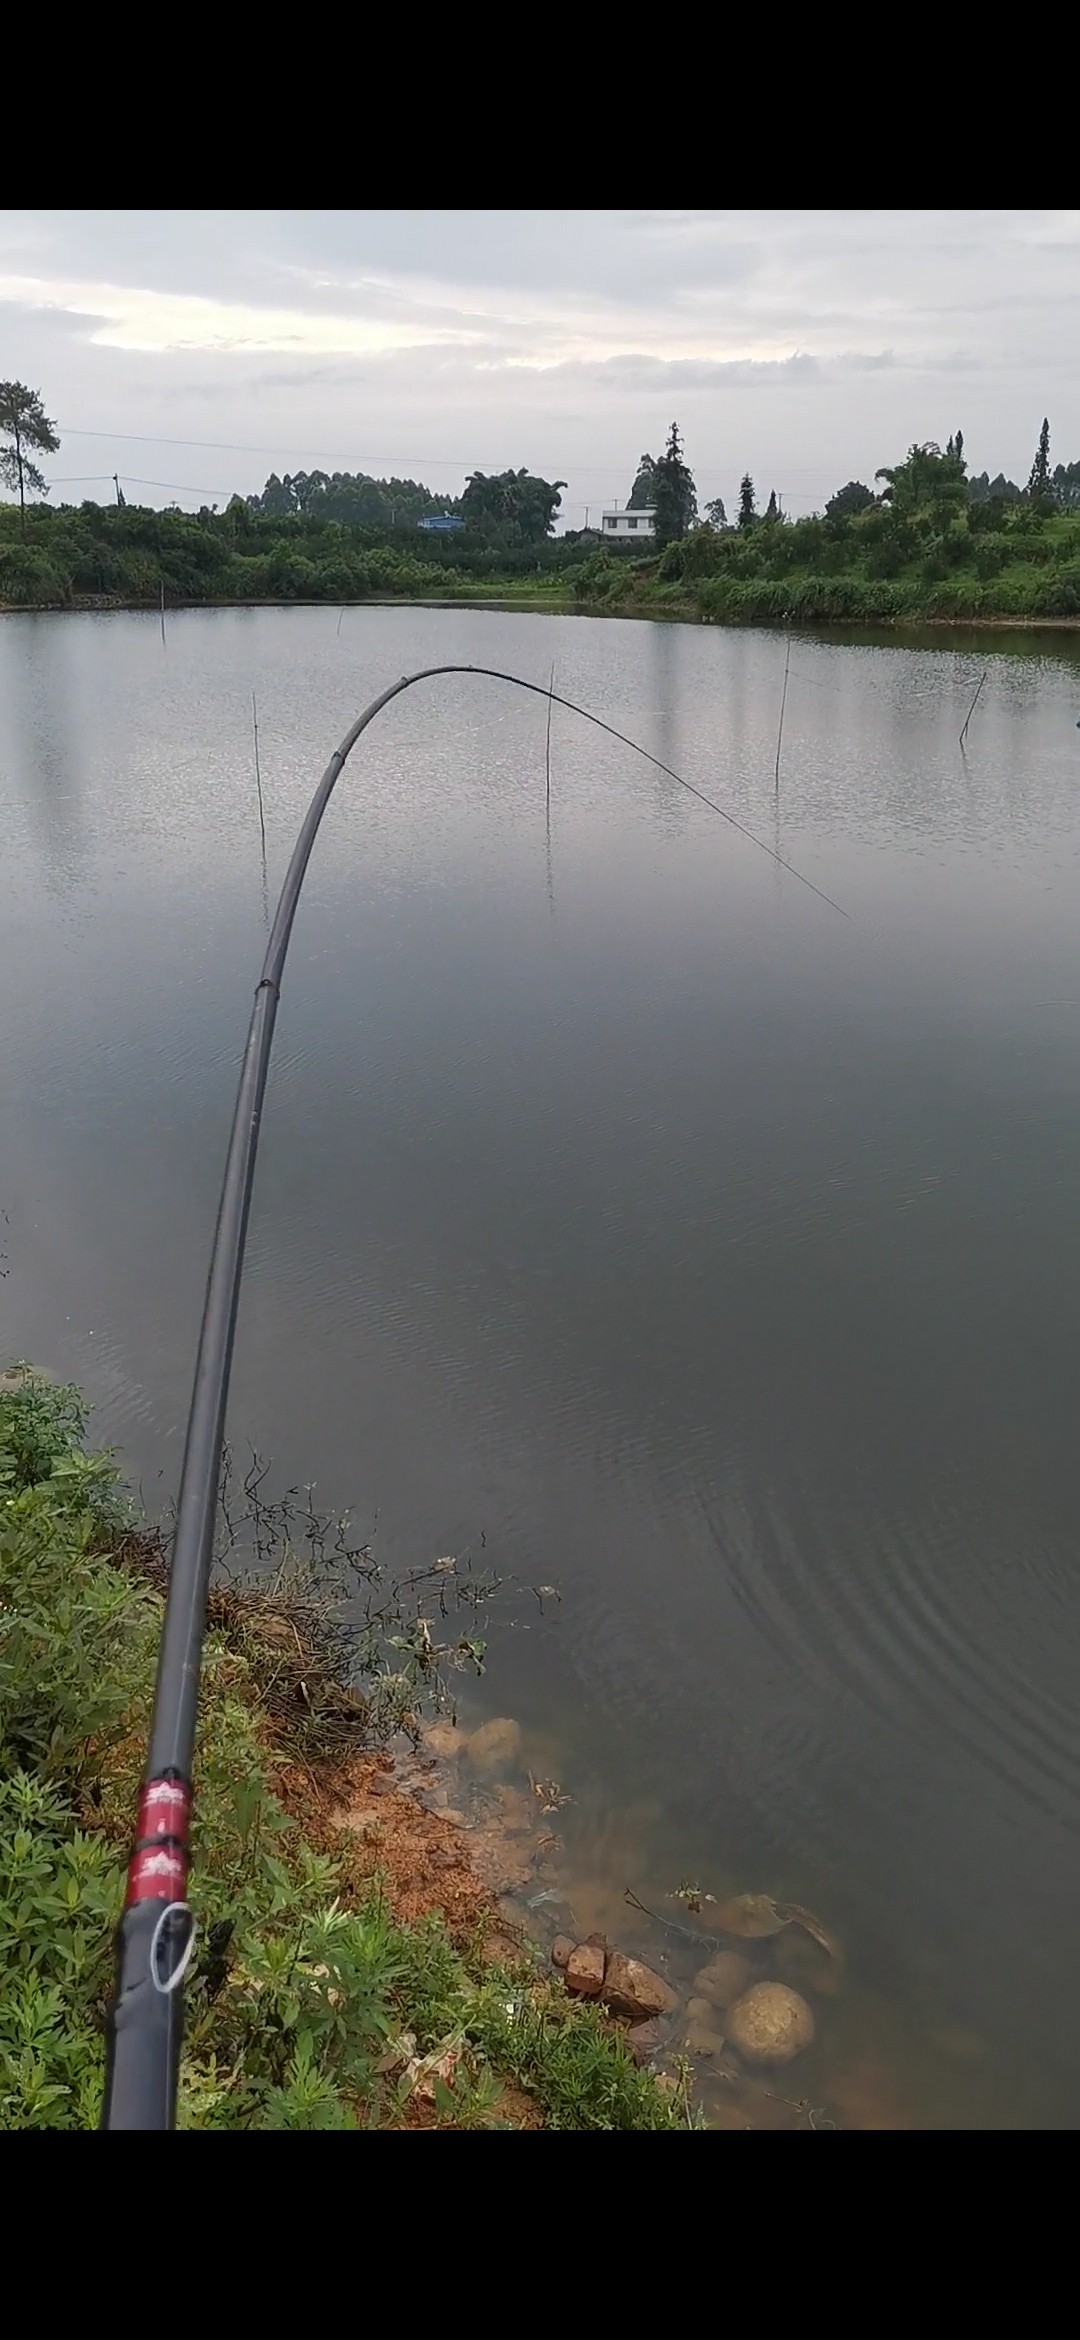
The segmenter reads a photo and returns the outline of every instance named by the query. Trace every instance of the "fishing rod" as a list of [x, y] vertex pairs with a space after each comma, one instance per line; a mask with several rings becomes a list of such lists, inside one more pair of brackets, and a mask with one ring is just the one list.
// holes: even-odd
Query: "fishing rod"
[[160, 1642], [146, 1772], [141, 1788], [123, 1912], [117, 1929], [115, 1990], [108, 2017], [103, 2130], [169, 2131], [175, 2124], [181, 2041], [183, 1981], [194, 1949], [194, 1919], [187, 1900], [192, 1812], [192, 1773], [200, 1673], [230, 1371], [258, 1137], [282, 975], [302, 884], [319, 827], [341, 771], [362, 733], [391, 701], [418, 683], [454, 674], [486, 677], [536, 694], [575, 713], [635, 751], [715, 812], [835, 910], [841, 907], [714, 800], [617, 728], [551, 688], [496, 669], [457, 663], [434, 666], [403, 677], [373, 699], [352, 725], [326, 767], [302, 824], [283, 883], [256, 991], [239, 1083], [212, 1248], [184, 1452], [164, 1620]]

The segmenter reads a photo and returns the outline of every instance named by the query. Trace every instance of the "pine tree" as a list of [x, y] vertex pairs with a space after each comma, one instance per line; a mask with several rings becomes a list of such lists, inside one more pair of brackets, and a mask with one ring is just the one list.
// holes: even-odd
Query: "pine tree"
[[758, 515], [756, 509], [754, 483], [748, 472], [743, 476], [740, 486], [740, 498], [737, 525], [744, 530], [757, 522]]
[[696, 489], [692, 474], [685, 462], [677, 424], [672, 422], [663, 456], [656, 460], [653, 467], [654, 530], [656, 541], [663, 545], [685, 535], [697, 517]]
[[55, 452], [61, 444], [53, 422], [46, 416], [40, 394], [18, 381], [0, 382], [0, 436], [10, 440], [12, 445], [0, 448], [0, 479], [18, 490], [23, 535], [26, 527], [25, 506], [26, 489], [41, 495], [48, 494], [48, 484], [29, 452]]
[[776, 491], [772, 490], [770, 495], [764, 518], [768, 521], [776, 521], [778, 517], [778, 508]]
[[1047, 500], [1052, 494], [1049, 458], [1050, 436], [1048, 419], [1044, 417], [1034, 460], [1027, 488], [1027, 496], [1030, 501]]

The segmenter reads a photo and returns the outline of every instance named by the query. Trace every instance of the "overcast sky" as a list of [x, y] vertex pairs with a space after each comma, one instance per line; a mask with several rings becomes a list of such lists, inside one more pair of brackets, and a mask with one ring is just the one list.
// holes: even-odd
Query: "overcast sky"
[[961, 426], [971, 466], [1026, 479], [1043, 413], [1051, 419], [1052, 461], [1080, 458], [1080, 211], [450, 211], [12, 212], [0, 214], [0, 372], [39, 387], [64, 443], [46, 466], [56, 500], [108, 495], [106, 475], [119, 470], [129, 496], [151, 503], [216, 501], [261, 486], [269, 470], [342, 469], [409, 475], [456, 494], [468, 470], [522, 465], [566, 482], [565, 521], [628, 496], [640, 451], [659, 451], [670, 420], [677, 417], [702, 501], [720, 493], [731, 510], [744, 469], [794, 513], [818, 508], [837, 485], [899, 459], [912, 439], [942, 440]]

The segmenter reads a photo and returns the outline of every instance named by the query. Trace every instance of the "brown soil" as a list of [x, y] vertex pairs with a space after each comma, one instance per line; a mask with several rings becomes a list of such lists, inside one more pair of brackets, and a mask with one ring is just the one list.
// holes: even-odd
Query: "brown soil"
[[398, 1779], [391, 1758], [381, 1753], [357, 1753], [336, 1764], [321, 1763], [317, 1771], [286, 1760], [279, 1767], [275, 1785], [283, 1803], [302, 1826], [307, 1837], [342, 1863], [346, 1879], [362, 1890], [378, 1874], [392, 1917], [407, 1925], [438, 1911], [458, 1945], [500, 1927], [494, 1897], [479, 1875], [471, 1833], [424, 1806]]

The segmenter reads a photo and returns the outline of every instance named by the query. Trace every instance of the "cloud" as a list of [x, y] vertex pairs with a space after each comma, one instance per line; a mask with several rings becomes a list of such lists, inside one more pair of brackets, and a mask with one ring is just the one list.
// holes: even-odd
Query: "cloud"
[[0, 300], [47, 312], [66, 312], [78, 321], [89, 339], [103, 346], [161, 356], [194, 351], [236, 356], [309, 351], [313, 356], [376, 354], [431, 344], [466, 344], [479, 338], [466, 327], [440, 327], [364, 315], [335, 315], [301, 309], [288, 310], [138, 287], [6, 275], [0, 277]]
[[502, 368], [588, 382], [609, 391], [650, 391], [662, 388], [665, 392], [796, 388], [826, 383], [839, 373], [877, 372], [894, 367], [898, 362], [893, 351], [848, 352], [823, 360], [804, 350], [783, 358], [761, 359], [663, 358], [635, 351], [595, 361], [529, 360], [514, 358], [495, 361]]
[[[570, 481], [568, 507], [628, 492], [637, 456], [678, 414], [701, 495], [733, 494], [743, 469], [785, 482], [790, 508], [809, 508], [846, 476], [868, 477], [911, 443], [962, 427], [975, 469], [1026, 471], [1043, 412], [1062, 460], [1080, 453], [1080, 306], [1076, 291], [1078, 210], [630, 210], [5, 211], [0, 217], [0, 299], [6, 370], [34, 383], [80, 454], [65, 444], [54, 471], [134, 469], [197, 488], [214, 473], [192, 440], [224, 447], [237, 488], [260, 486], [272, 447], [290, 462], [407, 471], [453, 489], [468, 470], [521, 462]], [[174, 451], [131, 454], [134, 438], [174, 442]]]

